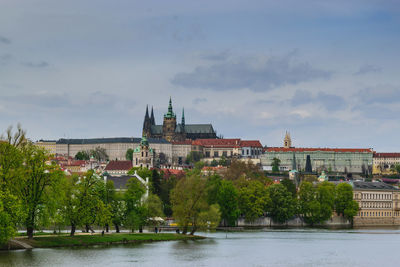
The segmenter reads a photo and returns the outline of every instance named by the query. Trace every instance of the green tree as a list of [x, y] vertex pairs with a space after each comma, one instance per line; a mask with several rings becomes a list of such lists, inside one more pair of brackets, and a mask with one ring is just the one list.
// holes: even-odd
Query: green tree
[[266, 187], [263, 183], [257, 180], [249, 180], [245, 181], [242, 181], [239, 187], [238, 192], [238, 199], [239, 207], [241, 214], [243, 214], [246, 220], [247, 221], [251, 222], [260, 217], [264, 215], [267, 205], [269, 201], [269, 197], [267, 192]]
[[207, 218], [207, 215], [215, 215], [215, 213], [210, 213], [210, 207], [207, 202], [207, 181], [198, 174], [191, 174], [193, 175], [180, 180], [172, 191], [171, 194], [171, 199], [173, 215], [179, 225], [182, 229], [183, 234], [187, 234], [190, 224], [191, 226], [191, 234], [194, 234], [198, 229], [202, 227], [204, 220], [215, 220], [215, 217], [211, 218]]
[[163, 207], [163, 213], [167, 216], [172, 216], [172, 207], [170, 199], [170, 193], [176, 185], [178, 181], [178, 180], [175, 176], [171, 176], [167, 179], [162, 179], [160, 186], [160, 191], [161, 189], [160, 196], [161, 201], [162, 199]]
[[215, 167], [218, 166], [218, 162], [214, 159], [213, 159], [210, 164], [211, 167]]
[[162, 178], [159, 172], [155, 169], [154, 168], [151, 172], [151, 192], [156, 195], [160, 197], [161, 195], [161, 188]]
[[282, 223], [286, 222], [286, 221], [294, 216], [295, 212], [295, 201], [292, 196], [292, 195], [286, 188], [286, 187], [281, 184], [273, 184], [266, 189], [268, 189], [269, 201], [267, 207], [268, 212], [272, 219], [277, 222]]
[[12, 195], [7, 191], [0, 191], [0, 245], [6, 244], [9, 240], [15, 236], [17, 232], [17, 226], [20, 221], [22, 217], [22, 208], [21, 203], [16, 196]]
[[273, 158], [272, 163], [272, 172], [277, 173], [279, 172], [279, 168], [281, 161], [281, 160], [277, 158]]
[[231, 181], [222, 180], [218, 189], [217, 198], [217, 202], [219, 205], [221, 213], [221, 217], [224, 222], [224, 226], [236, 226], [236, 221], [240, 213], [238, 201], [238, 192], [237, 190]]
[[127, 190], [124, 195], [126, 206], [126, 214], [125, 218], [126, 218], [125, 224], [130, 227], [132, 231], [139, 228], [139, 231], [142, 231], [142, 228], [146, 222], [147, 217], [146, 216], [146, 212], [145, 208], [142, 204], [142, 198], [146, 190], [143, 184], [136, 178], [131, 178], [127, 184]]
[[129, 148], [126, 152], [126, 156], [125, 154], [126, 160], [133, 161], [133, 152], [134, 152], [132, 148]]
[[335, 205], [336, 212], [338, 215], [342, 215], [350, 219], [351, 219], [357, 214], [358, 210], [358, 204], [357, 202], [353, 200], [353, 189], [351, 185], [346, 183], [341, 183], [336, 186]]
[[287, 178], [286, 178], [281, 181], [281, 184], [286, 187], [287, 190], [291, 193], [293, 198], [297, 197], [296, 196], [296, 186], [293, 181]]
[[15, 177], [11, 183], [13, 188], [12, 190], [21, 201], [24, 208], [25, 219], [24, 220], [24, 224], [27, 230], [27, 234], [29, 238], [33, 238], [33, 232], [35, 228], [38, 215], [39, 207], [45, 204], [45, 193], [47, 189], [51, 190], [64, 176], [58, 165], [54, 163], [48, 165], [49, 156], [46, 151], [32, 144], [28, 143], [20, 148], [23, 158], [24, 163], [21, 167], [21, 171], [20, 176]]
[[90, 156], [88, 152], [86, 151], [80, 151], [75, 155], [75, 159], [78, 160], [89, 160], [90, 158]]
[[219, 161], [218, 164], [222, 166], [228, 166], [228, 161], [226, 157], [224, 156], [222, 156]]

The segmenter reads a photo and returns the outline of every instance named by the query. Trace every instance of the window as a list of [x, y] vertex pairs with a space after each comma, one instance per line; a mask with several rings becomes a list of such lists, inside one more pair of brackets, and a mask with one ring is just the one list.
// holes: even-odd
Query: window
[[226, 157], [227, 157], [227, 151], [223, 151], [223, 156]]
[[218, 151], [214, 151], [214, 157], [218, 157]]
[[209, 158], [210, 156], [210, 152], [208, 151], [206, 151], [206, 157]]

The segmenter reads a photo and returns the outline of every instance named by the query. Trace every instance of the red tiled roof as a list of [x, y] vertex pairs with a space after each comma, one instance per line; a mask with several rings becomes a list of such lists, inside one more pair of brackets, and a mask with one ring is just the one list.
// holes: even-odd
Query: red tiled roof
[[257, 147], [262, 148], [262, 145], [259, 140], [243, 140], [240, 143], [242, 148], [243, 147]]
[[171, 141], [172, 144], [177, 145], [190, 145], [192, 144], [192, 140], [190, 139], [186, 139], [188, 140], [180, 141]]
[[240, 145], [240, 139], [197, 139], [192, 142], [193, 145], [198, 145], [208, 147], [239, 147]]
[[374, 153], [373, 157], [378, 158], [398, 158], [400, 157], [400, 153]]
[[310, 152], [314, 151], [333, 152], [351, 152], [356, 153], [354, 152], [363, 153], [372, 153], [373, 151], [372, 149], [358, 148], [293, 148], [275, 147], [271, 147], [267, 148], [266, 152]]
[[105, 169], [105, 171], [110, 170], [130, 170], [133, 166], [131, 161], [110, 161], [107, 165]]

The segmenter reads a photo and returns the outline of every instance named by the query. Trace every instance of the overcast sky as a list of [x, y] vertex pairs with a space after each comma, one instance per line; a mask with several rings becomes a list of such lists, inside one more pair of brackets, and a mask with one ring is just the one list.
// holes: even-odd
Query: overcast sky
[[243, 0], [202, 1], [108, 0], [0, 0], [0, 132], [20, 122], [32, 140], [45, 139], [132, 136], [140, 137], [146, 104], [153, 105], [157, 123], [161, 123], [171, 95], [179, 121], [184, 106], [186, 123], [212, 123], [217, 132], [227, 138], [259, 139], [263, 145], [282, 146], [285, 131], [290, 131], [295, 147], [371, 147], [378, 151], [399, 151], [400, 111], [400, 7], [399, 1], [367, 0], [338, 0], [334, 1], [306, 0], [255, 1]]

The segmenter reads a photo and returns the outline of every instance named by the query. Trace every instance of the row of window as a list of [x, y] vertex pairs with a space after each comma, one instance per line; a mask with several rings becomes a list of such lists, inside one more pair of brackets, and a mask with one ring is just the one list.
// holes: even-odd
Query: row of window
[[359, 211], [358, 216], [365, 217], [379, 217], [392, 216], [392, 212], [360, 212]]
[[392, 203], [390, 202], [362, 202], [361, 205], [362, 208], [390, 208], [392, 207]]
[[383, 194], [373, 193], [375, 194], [371, 193], [363, 193], [362, 195], [362, 199], [380, 199], [384, 200], [385, 199], [389, 200], [392, 199], [392, 195], [390, 194]]

